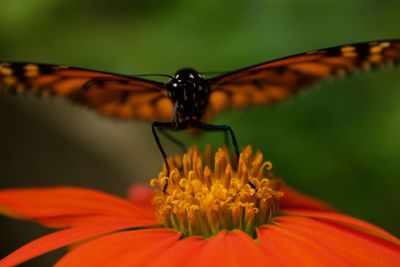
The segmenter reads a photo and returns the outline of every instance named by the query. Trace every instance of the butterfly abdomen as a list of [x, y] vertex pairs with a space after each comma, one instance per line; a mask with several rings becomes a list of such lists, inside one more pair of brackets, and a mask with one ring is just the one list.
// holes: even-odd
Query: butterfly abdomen
[[166, 86], [170, 96], [176, 107], [176, 114], [173, 114], [180, 120], [200, 120], [203, 116], [208, 105], [210, 92], [210, 87], [208, 81], [196, 71], [189, 68], [178, 70], [173, 78], [168, 82]]

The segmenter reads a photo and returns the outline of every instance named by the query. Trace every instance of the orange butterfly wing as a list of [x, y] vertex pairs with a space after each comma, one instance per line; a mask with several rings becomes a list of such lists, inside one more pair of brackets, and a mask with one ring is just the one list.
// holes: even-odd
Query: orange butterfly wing
[[367, 70], [378, 67], [398, 63], [400, 59], [400, 40], [388, 40], [339, 46], [331, 48], [312, 51], [264, 63], [246, 68], [210, 79], [212, 94], [211, 92], [209, 105], [206, 116], [209, 117], [216, 113], [226, 109], [250, 106], [255, 105], [267, 104], [284, 100], [294, 95], [303, 89], [312, 85], [317, 82], [330, 77], [343, 76], [350, 74], [358, 70]]
[[58, 96], [62, 96], [72, 101], [92, 108], [103, 114], [121, 118], [133, 118], [143, 120], [170, 120], [173, 109], [173, 105], [162, 83], [134, 77], [70, 67], [44, 64], [22, 63], [5, 63], [0, 62], [0, 89], [11, 92], [22, 93], [26, 92], [38, 95]]

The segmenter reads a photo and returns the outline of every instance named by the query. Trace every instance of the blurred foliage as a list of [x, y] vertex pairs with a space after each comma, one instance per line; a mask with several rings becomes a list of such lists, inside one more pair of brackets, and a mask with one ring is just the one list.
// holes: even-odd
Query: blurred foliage
[[[400, 1], [380, 0], [355, 0], [297, 1], [293, 0], [223, 1], [164, 1], [94, 0], [82, 1], [60, 0], [3, 0], [0, 12], [0, 58], [4, 60], [55, 63], [130, 74], [155, 73], [171, 74], [181, 67], [190, 66], [202, 71], [226, 71], [308, 50], [347, 43], [400, 37]], [[348, 214], [367, 220], [399, 235], [400, 141], [400, 68], [359, 75], [318, 85], [300, 96], [279, 105], [228, 112], [216, 118], [213, 122], [232, 125], [241, 145], [250, 144], [262, 150], [273, 163], [277, 174], [285, 179], [290, 185], [332, 204]], [[159, 172], [161, 159], [151, 135], [149, 124], [103, 118], [85, 109], [60, 101], [0, 95], [0, 154], [1, 186], [75, 185], [92, 187], [123, 195], [130, 183], [147, 181]], [[37, 228], [30, 233], [18, 230], [26, 226], [2, 218], [7, 230], [2, 231], [2, 254], [39, 235]], [[215, 146], [224, 142], [220, 134], [204, 134], [195, 139], [184, 133], [177, 133], [178, 138], [201, 145], [211, 142]], [[29, 264], [41, 266], [41, 260], [36, 260]], [[167, 145], [170, 154], [176, 150]]]

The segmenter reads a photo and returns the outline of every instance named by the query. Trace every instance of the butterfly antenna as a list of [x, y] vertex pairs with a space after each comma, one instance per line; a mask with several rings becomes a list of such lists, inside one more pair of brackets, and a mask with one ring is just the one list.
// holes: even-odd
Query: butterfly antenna
[[139, 74], [135, 75], [128, 75], [131, 77], [149, 77], [147, 76], [156, 77], [162, 77], [173, 78], [173, 76], [165, 74]]

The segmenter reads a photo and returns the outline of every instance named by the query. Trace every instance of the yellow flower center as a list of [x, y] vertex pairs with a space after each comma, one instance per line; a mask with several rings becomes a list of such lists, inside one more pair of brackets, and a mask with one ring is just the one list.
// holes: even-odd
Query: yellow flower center
[[205, 163], [197, 148], [191, 148], [182, 157], [178, 156], [173, 159], [169, 159], [169, 164], [171, 171], [168, 178], [165, 166], [164, 170], [160, 172], [159, 177], [151, 180], [151, 186], [159, 188], [153, 200], [157, 207], [157, 215], [166, 227], [178, 230], [185, 236], [200, 235], [208, 237], [216, 234], [223, 229], [229, 230], [238, 229], [242, 230], [255, 238], [257, 227], [270, 222], [278, 210], [278, 200], [283, 194], [279, 190], [279, 182], [271, 178], [271, 172], [272, 164], [268, 161], [264, 162], [262, 153], [258, 152], [253, 155], [252, 148], [248, 146], [240, 154], [236, 172], [229, 161], [229, 155], [226, 149], [218, 149], [213, 160], [211, 158], [211, 149], [207, 146]]

